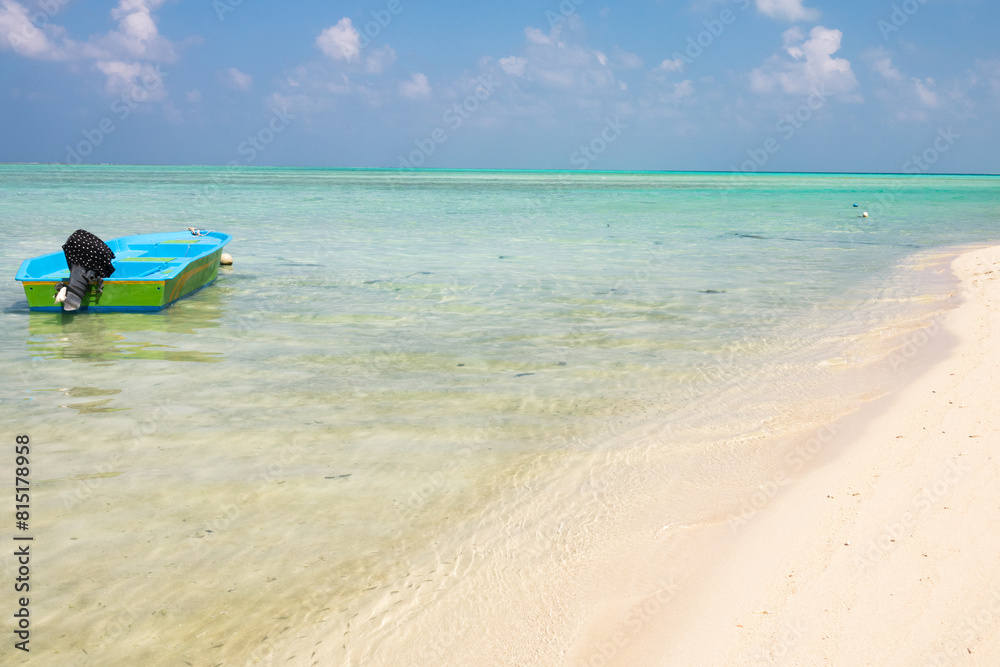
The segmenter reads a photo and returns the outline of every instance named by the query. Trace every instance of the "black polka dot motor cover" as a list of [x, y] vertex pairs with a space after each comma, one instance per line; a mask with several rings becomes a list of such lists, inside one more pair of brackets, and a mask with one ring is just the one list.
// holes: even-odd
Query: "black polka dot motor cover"
[[95, 235], [79, 228], [70, 236], [62, 247], [69, 267], [76, 265], [94, 272], [97, 277], [106, 278], [111, 276], [115, 270], [112, 262], [115, 256], [111, 248]]

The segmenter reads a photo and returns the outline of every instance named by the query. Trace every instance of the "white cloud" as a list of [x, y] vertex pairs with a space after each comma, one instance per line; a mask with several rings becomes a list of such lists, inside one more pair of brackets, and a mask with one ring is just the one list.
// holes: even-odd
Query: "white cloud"
[[321, 84], [322, 88], [337, 95], [348, 95], [357, 93], [362, 89], [354, 85], [346, 74], [341, 73], [339, 80], [331, 80]]
[[202, 100], [202, 95], [200, 91], [196, 89], [189, 90], [185, 94], [185, 98], [189, 104], [200, 104]]
[[388, 44], [383, 47], [372, 51], [366, 61], [366, 71], [371, 74], [380, 74], [396, 61], [396, 53]]
[[934, 79], [928, 78], [922, 80], [916, 78], [912, 79], [918, 100], [927, 108], [935, 108], [939, 107], [940, 103], [937, 93], [932, 89], [934, 85]]
[[111, 18], [118, 22], [118, 30], [113, 31], [99, 43], [112, 52], [123, 51], [130, 57], [168, 62], [174, 60], [176, 56], [174, 45], [159, 34], [152, 12], [164, 4], [165, 0], [121, 0], [111, 14]]
[[402, 83], [399, 88], [400, 94], [406, 98], [416, 100], [425, 99], [429, 97], [431, 93], [431, 88], [427, 76], [421, 73], [417, 73], [408, 81]]
[[166, 0], [121, 0], [111, 12], [111, 18], [118, 22], [118, 30], [113, 30], [105, 36], [89, 42], [84, 48], [84, 54], [99, 59], [95, 67], [107, 76], [105, 90], [114, 95], [127, 95], [138, 101], [157, 101], [167, 98], [162, 76], [158, 66], [136, 61], [171, 62], [176, 59], [176, 50], [172, 42], [159, 34], [152, 12], [162, 6]]
[[224, 78], [227, 84], [237, 89], [245, 92], [251, 89], [253, 81], [253, 77], [234, 67], [227, 70], [224, 74]]
[[11, 0], [0, 0], [0, 49], [11, 50], [24, 57], [41, 60], [63, 60], [71, 58], [68, 47], [74, 48], [64, 40], [62, 45], [58, 45], [50, 37], [58, 37], [59, 29], [49, 25], [42, 29], [37, 28], [32, 24], [28, 9], [19, 3]]
[[119, 0], [109, 17], [117, 23], [117, 28], [103, 35], [93, 36], [86, 42], [76, 42], [68, 37], [65, 29], [49, 21], [40, 29], [32, 25], [27, 7], [14, 0], [0, 0], [0, 49], [9, 49], [24, 57], [40, 60], [77, 61], [95, 60], [94, 68], [105, 75], [105, 90], [114, 95], [135, 93], [143, 100], [160, 100], [166, 96], [160, 71], [151, 62], [173, 62], [177, 56], [174, 44], [159, 34], [153, 12], [164, 4], [166, 0]]
[[683, 70], [684, 63], [682, 58], [678, 58], [674, 59], [666, 59], [655, 69], [669, 72], [678, 72]]
[[[495, 128], [517, 126], [533, 127], [576, 125], [577, 119], [633, 115], [633, 80], [641, 85], [644, 75], [633, 71], [642, 65], [639, 57], [617, 48], [599, 49], [588, 42], [583, 20], [574, 14], [545, 31], [532, 26], [524, 28], [524, 40], [519, 49], [498, 59], [486, 58], [479, 63], [478, 81], [490, 80], [498, 83], [491, 87], [488, 109], [477, 112], [476, 125]], [[452, 96], [459, 100], [477, 87], [475, 80], [469, 79], [457, 89], [446, 85], [435, 86], [435, 94], [445, 98]], [[581, 119], [581, 135], [593, 132]]]
[[804, 33], [800, 27], [795, 26], [782, 33], [782, 39], [785, 49], [792, 55], [798, 59], [801, 54], [801, 50], [796, 44], [804, 42], [806, 38]]
[[691, 80], [685, 80], [674, 85], [674, 95], [677, 100], [687, 97], [690, 97], [694, 95], [694, 87]]
[[880, 47], [868, 50], [863, 54], [872, 69], [878, 76], [878, 87], [874, 94], [887, 106], [887, 116], [899, 121], [928, 122], [932, 119], [931, 112], [935, 112], [952, 120], [974, 112], [975, 101], [970, 95], [977, 82], [977, 74], [971, 70], [942, 81], [928, 77], [921, 78], [908, 75], [896, 67], [888, 50]]
[[[603, 53], [565, 39], [562, 32], [569, 29], [571, 36], [580, 32], [581, 24], [579, 18], [571, 18], [558, 24], [547, 34], [536, 28], [530, 27], [525, 29], [527, 43], [523, 59], [524, 87], [534, 83], [537, 87], [560, 90], [563, 95], [571, 93], [577, 99], [592, 97], [598, 92], [605, 94], [611, 91], [620, 92], [621, 87], [612, 70], [610, 59]], [[517, 61], [517, 68], [521, 69], [523, 61]]]
[[866, 55], [870, 63], [871, 68], [886, 81], [893, 82], [899, 82], [903, 80], [903, 76], [893, 63], [891, 58], [884, 49], [878, 48], [867, 53]]
[[[353, 104], [367, 105], [383, 113], [398, 112], [401, 102], [407, 113], [412, 113], [412, 106], [430, 101], [444, 105], [462, 101], [472, 94], [481, 102], [488, 93], [489, 103], [480, 105], [474, 122], [475, 126], [497, 128], [529, 123], [533, 126], [562, 123], [585, 112], [592, 116], [627, 113], [619, 110], [620, 103], [631, 98], [631, 80], [620, 80], [615, 74], [620, 71], [631, 73], [642, 64], [638, 56], [613, 48], [600, 52], [587, 43], [581, 18], [571, 16], [550, 30], [526, 27], [521, 45], [514, 51], [480, 58], [473, 70], [463, 71], [459, 77], [444, 79], [415, 67], [398, 76], [399, 62], [378, 77], [370, 76], [385, 65], [366, 67], [374, 46], [362, 48], [356, 61], [348, 61], [342, 49], [335, 52], [342, 57], [335, 59], [319, 56], [313, 61], [287, 71], [278, 86], [280, 95], [294, 100], [297, 109], [330, 110]], [[681, 97], [689, 93], [683, 85], [677, 92]], [[644, 77], [640, 71], [634, 76], [641, 85]], [[395, 58], [395, 53], [386, 49], [387, 60]], [[354, 32], [341, 30], [341, 35]]]
[[335, 60], [356, 61], [360, 59], [360, 35], [354, 27], [350, 18], [344, 17], [337, 24], [324, 30], [316, 40], [316, 44], [324, 54]]
[[976, 66], [976, 70], [983, 76], [995, 95], [1000, 95], [1000, 60], [992, 61], [977, 61]]
[[643, 65], [643, 59], [634, 53], [624, 51], [616, 47], [613, 58], [614, 65], [625, 69], [640, 69]]
[[820, 15], [819, 10], [803, 7], [803, 0], [757, 0], [757, 8], [759, 12], [773, 18], [792, 22], [805, 21], [814, 21], [818, 19]]
[[[542, 30], [532, 27], [527, 27], [524, 31], [529, 43], [539, 45], [554, 45], [554, 42], [551, 36], [545, 34]], [[557, 30], [554, 28], [552, 32], [556, 34]]]
[[167, 96], [163, 84], [163, 76], [158, 67], [148, 63], [113, 61], [98, 61], [94, 66], [106, 76], [106, 91], [111, 95], [126, 97], [137, 102], [156, 101], [162, 100]]
[[510, 75], [519, 77], [524, 76], [527, 63], [527, 58], [512, 56], [509, 57], [501, 58], [498, 62], [504, 72]]
[[862, 98], [856, 92], [858, 83], [849, 61], [841, 58], [834, 58], [833, 54], [840, 50], [843, 34], [838, 30], [828, 29], [822, 26], [817, 26], [811, 29], [808, 40], [798, 27], [793, 27], [783, 34], [785, 49], [792, 61], [775, 56], [750, 73], [751, 89], [756, 92], [765, 94], [779, 91], [792, 95], [807, 96], [818, 92], [839, 97], [845, 101], [860, 102]]

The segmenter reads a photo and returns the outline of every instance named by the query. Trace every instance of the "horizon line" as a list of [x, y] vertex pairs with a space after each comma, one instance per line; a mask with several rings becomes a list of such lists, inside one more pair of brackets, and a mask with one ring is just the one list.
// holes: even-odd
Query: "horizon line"
[[391, 167], [358, 167], [250, 165], [186, 164], [125, 163], [88, 163], [72, 164], [56, 162], [0, 162], [0, 166], [55, 166], [72, 168], [107, 167], [204, 168], [246, 170], [286, 169], [292, 170], [353, 171], [372, 171], [410, 173], [423, 172], [507, 172], [568, 174], [711, 174], [747, 176], [790, 175], [901, 176], [909, 177], [930, 176], [1000, 176], [1000, 172], [926, 172], [918, 173], [896, 172], [804, 171], [774, 171], [647, 169], [589, 170], [575, 169], [475, 167], [471, 168], [455, 167], [429, 167], [413, 168]]

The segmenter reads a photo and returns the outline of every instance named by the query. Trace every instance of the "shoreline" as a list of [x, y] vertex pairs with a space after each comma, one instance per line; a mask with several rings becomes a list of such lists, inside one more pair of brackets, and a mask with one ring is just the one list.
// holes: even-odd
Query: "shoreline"
[[817, 455], [737, 531], [725, 522], [705, 528], [685, 541], [683, 563], [657, 564], [651, 549], [645, 580], [668, 583], [607, 605], [592, 616], [573, 653], [572, 664], [643, 665], [682, 664], [742, 665], [747, 664], [993, 664], [1000, 656], [1000, 538], [993, 529], [1000, 519], [1000, 459], [992, 448], [1000, 438], [1000, 421], [995, 416], [1000, 374], [1000, 246], [966, 252], [951, 262], [964, 301], [944, 317], [943, 331], [955, 342], [941, 359], [933, 357], [935, 344], [927, 344], [926, 368], [916, 368], [903, 388], [865, 404], [855, 413], [812, 435]]
[[[704, 645], [716, 645], [717, 612], [735, 585], [726, 576], [742, 571], [727, 560], [746, 542], [754, 540], [774, 508], [816, 470], [833, 461], [850, 434], [847, 425], [868, 423], [899, 395], [899, 387], [957, 349], [946, 328], [938, 325], [930, 342], [919, 346], [918, 354], [906, 353], [903, 344], [960, 307], [957, 279], [948, 271], [954, 257], [968, 248], [959, 247], [924, 256], [904, 271], [928, 271], [914, 282], [885, 284], [865, 307], [879, 310], [899, 299], [927, 301], [931, 309], [894, 319], [867, 318], [876, 325], [860, 338], [849, 333], [854, 350], [835, 345], [831, 361], [844, 360], [825, 394], [847, 392], [843, 401], [811, 400], [782, 407], [775, 422], [758, 424], [751, 437], [706, 433], [699, 419], [668, 422], [655, 418], [614, 434], [555, 476], [520, 480], [496, 506], [498, 510], [457, 528], [448, 540], [410, 566], [416, 572], [450, 572], [448, 585], [410, 599], [382, 595], [365, 603], [347, 624], [324, 624], [269, 657], [271, 664], [281, 664], [309, 646], [324, 644], [317, 656], [342, 664], [391, 664], [395, 661], [443, 664], [567, 664], [599, 667], [606, 665], [716, 664], [710, 655], [698, 662], [678, 647], [701, 631]], [[743, 503], [785, 462], [785, 453], [813, 439], [830, 423], [837, 424], [833, 437], [821, 437], [817, 451], [803, 453], [758, 513], [733, 529]], [[718, 406], [740, 411], [742, 399], [754, 408], [756, 399], [738, 393]], [[687, 442], [692, 433], [715, 441], [681, 448], [664, 448], [663, 443]], [[888, 359], [895, 349], [906, 355], [903, 369], [892, 368]], [[418, 586], [421, 578], [394, 586], [397, 590]], [[760, 581], [744, 570], [740, 576], [752, 585]], [[829, 347], [813, 363], [827, 365]], [[347, 642], [330, 646], [329, 639], [343, 636]], [[744, 655], [730, 664], [748, 664]]]
[[[326, 624], [268, 658], [278, 665], [310, 646], [342, 636], [349, 641], [319, 651], [324, 660], [346, 664], [391, 664], [395, 661], [443, 664], [534, 664], [611, 665], [714, 664], [709, 658], [695, 663], [687, 653], [663, 648], [681, 646], [691, 632], [706, 629], [705, 644], [715, 643], [715, 607], [705, 607], [706, 595], [729, 595], [725, 571], [737, 571], [725, 561], [738, 545], [756, 535], [763, 518], [808, 475], [836, 457], [845, 426], [790, 470], [791, 484], [780, 483], [761, 511], [733, 530], [742, 504], [783, 463], [785, 452], [813, 438], [826, 423], [855, 423], [860, 410], [880, 410], [898, 394], [898, 387], [955, 349], [953, 341], [939, 324], [931, 343], [920, 345], [919, 354], [905, 353], [904, 342], [927, 331], [927, 326], [959, 308], [958, 283], [948, 267], [967, 246], [930, 254], [902, 267], [903, 283], [887, 283], [864, 308], [878, 311], [900, 299], [925, 301], [930, 308], [894, 319], [861, 318], [875, 325], [862, 338], [848, 333], [854, 347], [826, 348], [814, 363], [842, 360], [825, 395], [846, 391], [843, 401], [811, 400], [782, 407], [777, 421], [755, 425], [751, 437], [707, 433], [695, 410], [693, 421], [652, 419], [612, 435], [554, 478], [521, 479], [496, 506], [497, 511], [463, 526], [412, 569], [419, 572], [450, 571], [449, 583], [433, 593], [408, 599], [384, 595], [363, 605], [347, 625]], [[664, 443], [686, 442], [692, 434], [714, 439], [708, 450], [702, 445], [664, 449]], [[716, 406], [737, 411], [749, 397], [751, 409], [757, 399], [738, 392]], [[896, 349], [906, 355], [903, 369], [892, 368], [887, 358]], [[815, 348], [802, 348], [809, 357]]]

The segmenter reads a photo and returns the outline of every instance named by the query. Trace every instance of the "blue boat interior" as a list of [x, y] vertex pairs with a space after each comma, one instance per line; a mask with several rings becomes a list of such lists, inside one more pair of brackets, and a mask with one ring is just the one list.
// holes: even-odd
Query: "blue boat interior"
[[[108, 281], [123, 280], [165, 280], [171, 278], [192, 261], [218, 250], [232, 239], [229, 235], [217, 232], [211, 232], [204, 236], [195, 236], [188, 233], [168, 233], [123, 237], [111, 240], [106, 243], [115, 254], [114, 272]], [[71, 276], [63, 251], [34, 258], [23, 265], [15, 279], [23, 281], [59, 281]]]

